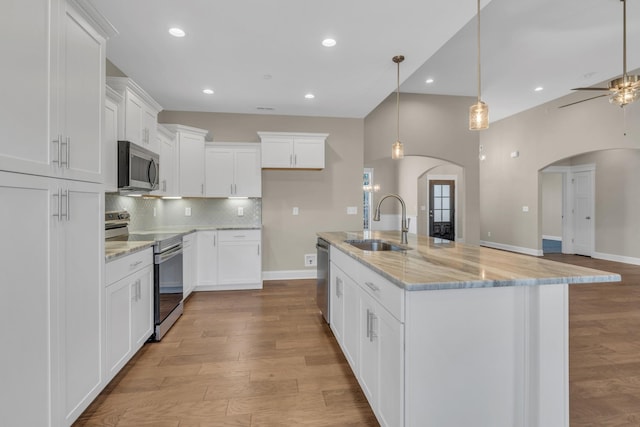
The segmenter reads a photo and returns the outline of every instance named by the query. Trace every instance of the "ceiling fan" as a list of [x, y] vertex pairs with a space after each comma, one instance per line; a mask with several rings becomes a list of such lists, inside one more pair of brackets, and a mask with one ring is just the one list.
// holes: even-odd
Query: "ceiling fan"
[[575, 88], [571, 90], [602, 91], [608, 91], [609, 93], [596, 96], [560, 106], [559, 109], [594, 99], [602, 97], [609, 96], [610, 103], [620, 105], [621, 107], [637, 100], [640, 96], [640, 75], [627, 75], [627, 69], [626, 46], [626, 0], [620, 0], [623, 5], [623, 73], [621, 77], [610, 81], [607, 88], [590, 87], [582, 88]]

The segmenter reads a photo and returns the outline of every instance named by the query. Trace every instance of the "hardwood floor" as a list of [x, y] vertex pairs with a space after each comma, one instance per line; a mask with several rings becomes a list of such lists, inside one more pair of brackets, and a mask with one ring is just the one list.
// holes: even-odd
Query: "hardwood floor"
[[570, 419], [572, 427], [581, 426], [640, 426], [640, 266], [598, 260], [587, 257], [553, 254], [544, 258], [619, 273], [623, 281], [616, 283], [580, 285], [569, 286], [570, 315], [569, 320], [570, 348]]
[[[262, 291], [196, 293], [187, 301], [184, 314], [160, 343], [147, 344], [109, 385], [77, 421], [76, 426], [372, 426], [378, 425], [328, 326], [323, 322], [315, 305], [315, 280], [286, 282], [269, 281]], [[576, 256], [553, 254], [545, 258], [621, 273], [623, 282], [614, 284], [575, 285], [570, 287], [570, 426], [640, 426], [640, 267]]]
[[267, 281], [263, 291], [207, 292], [194, 293], [185, 304], [185, 312], [161, 342], [147, 344], [117, 376], [81, 416], [75, 426], [180, 426], [377, 426], [377, 422], [335, 339], [317, 309], [315, 299], [315, 279], [290, 282]]

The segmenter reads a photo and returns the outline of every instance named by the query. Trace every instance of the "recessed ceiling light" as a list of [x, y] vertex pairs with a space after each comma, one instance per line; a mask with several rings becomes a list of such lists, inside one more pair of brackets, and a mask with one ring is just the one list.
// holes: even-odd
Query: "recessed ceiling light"
[[432, 78], [427, 78], [425, 82], [425, 83], [430, 84], [434, 82], [434, 79]]
[[331, 38], [327, 38], [322, 41], [322, 45], [325, 47], [334, 47], [336, 44], [336, 40]]
[[182, 29], [175, 27], [169, 29], [169, 32], [172, 36], [177, 37], [183, 37], [185, 36], [185, 32]]
[[214, 91], [211, 89], [204, 89], [203, 92], [205, 94], [210, 95], [214, 94]]
[[314, 99], [315, 97], [315, 95], [311, 93], [307, 93], [306, 95], [305, 93], [305, 98], [308, 99]]
[[543, 90], [544, 88], [541, 86], [539, 86], [535, 88], [534, 91], [538, 92]]

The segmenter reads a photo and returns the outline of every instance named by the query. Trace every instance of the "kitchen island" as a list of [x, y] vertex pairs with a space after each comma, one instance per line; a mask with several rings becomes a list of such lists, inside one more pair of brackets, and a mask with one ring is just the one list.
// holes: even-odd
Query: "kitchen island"
[[[324, 232], [317, 235], [330, 243], [330, 320], [331, 328], [381, 425], [386, 426], [505, 426], [568, 426], [568, 284], [620, 281], [620, 275], [555, 262], [535, 257], [426, 237], [409, 236], [408, 245], [400, 245], [400, 232]], [[360, 249], [344, 241], [380, 240], [397, 245], [394, 251], [372, 251]]]

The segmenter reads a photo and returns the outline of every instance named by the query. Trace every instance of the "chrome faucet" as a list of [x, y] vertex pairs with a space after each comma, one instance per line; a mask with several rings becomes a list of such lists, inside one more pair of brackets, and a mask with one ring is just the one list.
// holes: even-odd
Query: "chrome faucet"
[[402, 211], [401, 234], [401, 244], [408, 244], [408, 231], [409, 231], [407, 218], [406, 215], [406, 206], [404, 201], [399, 195], [395, 194], [387, 194], [380, 199], [376, 208], [373, 220], [376, 221], [380, 221], [380, 205], [385, 199], [389, 197], [393, 197], [397, 199], [401, 204]]

